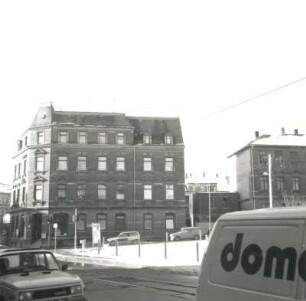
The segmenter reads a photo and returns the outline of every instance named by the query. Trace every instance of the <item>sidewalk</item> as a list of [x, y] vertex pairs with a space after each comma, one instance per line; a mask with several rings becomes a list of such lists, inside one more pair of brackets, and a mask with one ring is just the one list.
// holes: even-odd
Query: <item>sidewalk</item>
[[56, 250], [55, 254], [58, 259], [64, 261], [71, 261], [82, 265], [87, 264], [96, 264], [106, 266], [113, 266], [131, 268], [153, 267], [196, 266], [200, 265], [207, 243], [204, 239], [199, 241], [168, 242], [165, 248], [165, 243], [152, 243], [137, 245], [130, 245], [115, 247], [111, 247], [106, 244], [98, 253], [98, 247], [94, 248], [88, 247], [83, 249], [60, 249]]

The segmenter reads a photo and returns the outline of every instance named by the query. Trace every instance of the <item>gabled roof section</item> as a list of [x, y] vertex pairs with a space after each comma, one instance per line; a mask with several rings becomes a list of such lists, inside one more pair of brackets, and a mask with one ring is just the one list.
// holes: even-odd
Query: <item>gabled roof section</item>
[[131, 125], [128, 120], [125, 114], [113, 113], [81, 112], [55, 111], [54, 118], [54, 122], [64, 125], [65, 124], [81, 126], [95, 126], [116, 127], [130, 127]]
[[270, 135], [263, 135], [252, 141], [248, 144], [237, 151], [228, 157], [229, 158], [233, 156], [238, 154], [248, 148], [252, 146], [291, 146], [306, 147], [306, 136], [302, 134], [281, 134], [283, 135], [278, 135], [274, 136]]
[[143, 134], [147, 134], [151, 135], [152, 139], [152, 144], [163, 144], [164, 142], [165, 135], [171, 135], [173, 138], [173, 144], [183, 144], [183, 140], [180, 122], [179, 118], [177, 117], [127, 117], [131, 125], [135, 126], [135, 143], [142, 143], [142, 138]]

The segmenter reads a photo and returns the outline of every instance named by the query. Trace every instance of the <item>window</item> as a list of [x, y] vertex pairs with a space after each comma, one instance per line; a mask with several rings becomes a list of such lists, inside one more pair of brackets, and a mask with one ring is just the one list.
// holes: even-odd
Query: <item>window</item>
[[125, 137], [124, 133], [118, 133], [116, 137], [116, 143], [118, 144], [122, 144], [120, 145], [125, 144]]
[[152, 200], [152, 185], [144, 185], [144, 200]]
[[166, 199], [169, 200], [173, 200], [174, 198], [174, 186], [172, 185], [166, 185]]
[[18, 178], [17, 177], [17, 165], [15, 165], [14, 168], [14, 179]]
[[17, 149], [19, 152], [22, 148], [22, 140], [18, 140], [17, 145]]
[[100, 230], [106, 230], [107, 228], [107, 215], [102, 213], [98, 213], [97, 216], [97, 223], [101, 224], [100, 225]]
[[37, 144], [44, 144], [44, 133], [42, 132], [37, 132]]
[[98, 157], [98, 170], [101, 171], [106, 171], [107, 169], [107, 158], [105, 157]]
[[86, 214], [82, 213], [83, 214], [79, 214], [78, 217], [77, 226], [77, 230], [85, 231], [86, 229]]
[[106, 198], [106, 186], [101, 184], [99, 185], [98, 186], [98, 200], [105, 200]]
[[276, 190], [279, 191], [283, 191], [284, 189], [284, 178], [282, 177], [276, 177]]
[[78, 132], [78, 143], [81, 144], [86, 144], [87, 142], [87, 133], [85, 132]]
[[259, 164], [266, 165], [267, 165], [268, 159], [267, 153], [265, 152], [259, 152]]
[[293, 177], [292, 180], [292, 190], [295, 191], [299, 191], [299, 178], [297, 177]]
[[263, 191], [268, 191], [269, 187], [268, 189], [268, 177], [266, 176], [261, 176], [260, 179], [260, 190]]
[[68, 168], [68, 160], [67, 156], [59, 156], [58, 159], [58, 170], [63, 171], [67, 170]]
[[166, 213], [165, 217], [166, 225], [166, 230], [171, 230], [175, 228], [175, 215], [172, 213]]
[[26, 200], [26, 189], [24, 186], [22, 189], [22, 202], [25, 202]]
[[119, 171], [124, 171], [125, 169], [125, 158], [123, 157], [117, 157], [116, 160], [116, 170]]
[[126, 228], [126, 217], [124, 213], [117, 213], [115, 217], [115, 226], [116, 230], [125, 230]]
[[66, 198], [66, 185], [64, 184], [58, 184], [58, 200], [65, 200]]
[[152, 158], [150, 158], [146, 157], [145, 159], [144, 157], [144, 164], [143, 162], [144, 166], [144, 171], [152, 171]]
[[83, 156], [79, 156], [78, 158], [77, 165], [77, 170], [80, 171], [86, 171], [87, 167], [86, 161], [87, 158]]
[[153, 228], [153, 214], [147, 213], [146, 214], [145, 213], [143, 217], [144, 221], [144, 230], [152, 230]]
[[124, 200], [125, 198], [125, 192], [124, 185], [118, 185], [116, 189], [116, 199], [119, 200]]
[[171, 135], [167, 134], [166, 136], [165, 134], [165, 144], [168, 145], [172, 145], [173, 143], [173, 137]]
[[279, 166], [282, 166], [283, 164], [283, 152], [279, 151], [276, 151], [274, 155], [275, 164]]
[[165, 158], [165, 171], [173, 171], [174, 169], [174, 164], [173, 160], [174, 162], [173, 158]]
[[143, 143], [146, 144], [151, 144], [152, 142], [151, 137], [152, 136], [148, 134], [144, 134], [143, 137]]
[[291, 151], [290, 154], [290, 158], [291, 164], [297, 164], [298, 162], [298, 153], [295, 151]]
[[20, 178], [21, 174], [21, 163], [19, 163], [18, 166], [18, 178]]
[[80, 184], [78, 185], [77, 186], [77, 197], [78, 201], [82, 201], [85, 200], [86, 194], [86, 185], [84, 184]]
[[29, 145], [28, 144], [28, 137], [26, 135], [25, 140], [25, 146]]
[[68, 132], [60, 132], [59, 135], [58, 139], [59, 143], [68, 143]]
[[24, 160], [23, 170], [23, 174], [26, 175], [27, 167], [27, 160]]
[[44, 157], [40, 156], [38, 157], [36, 157], [36, 172], [43, 172], [44, 170]]
[[98, 136], [98, 143], [101, 144], [106, 144], [107, 142], [107, 134], [105, 133], [99, 133]]
[[41, 202], [42, 200], [42, 196], [43, 196], [42, 192], [43, 188], [42, 184], [36, 184], [34, 187], [34, 197], [35, 201], [37, 201]]

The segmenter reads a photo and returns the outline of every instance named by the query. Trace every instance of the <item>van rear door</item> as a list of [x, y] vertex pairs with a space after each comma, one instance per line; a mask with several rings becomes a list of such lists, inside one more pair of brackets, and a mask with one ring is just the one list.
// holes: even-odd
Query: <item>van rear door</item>
[[300, 219], [296, 220], [290, 220], [245, 220], [239, 221], [231, 220], [219, 221], [212, 235], [203, 263], [199, 279], [199, 283], [197, 291], [197, 301], [264, 301], [287, 300], [297, 300], [298, 295], [298, 281], [299, 277], [298, 266], [298, 262], [301, 251], [301, 247], [304, 235], [304, 220]]

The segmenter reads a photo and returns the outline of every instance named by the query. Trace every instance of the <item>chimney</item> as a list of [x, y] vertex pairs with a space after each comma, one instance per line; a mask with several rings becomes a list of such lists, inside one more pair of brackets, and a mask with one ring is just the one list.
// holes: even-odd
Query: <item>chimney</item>
[[294, 131], [294, 135], [299, 135], [298, 129], [295, 129]]
[[255, 138], [258, 139], [259, 137], [259, 131], [255, 131]]
[[285, 135], [285, 128], [281, 128], [281, 135]]

